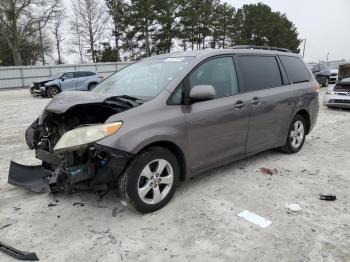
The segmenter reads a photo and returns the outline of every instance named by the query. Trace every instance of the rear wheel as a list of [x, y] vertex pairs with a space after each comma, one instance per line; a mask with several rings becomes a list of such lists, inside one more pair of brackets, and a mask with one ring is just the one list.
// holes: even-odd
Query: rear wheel
[[144, 150], [133, 159], [124, 173], [119, 177], [118, 192], [120, 197], [127, 202], [128, 205], [134, 208], [138, 211], [144, 213], [156, 211], [166, 205], [170, 200], [174, 193], [179, 182], [180, 172], [178, 161], [174, 155], [167, 149], [160, 147], [151, 147], [151, 148]]
[[298, 114], [294, 118], [290, 126], [287, 138], [286, 143], [282, 148], [281, 146], [281, 151], [287, 153], [291, 154], [299, 152], [303, 146], [305, 140], [306, 132], [306, 122], [303, 116], [302, 116]]
[[47, 88], [47, 92], [46, 92], [48, 97], [51, 98], [60, 93], [60, 92], [59, 88], [55, 86], [52, 86]]

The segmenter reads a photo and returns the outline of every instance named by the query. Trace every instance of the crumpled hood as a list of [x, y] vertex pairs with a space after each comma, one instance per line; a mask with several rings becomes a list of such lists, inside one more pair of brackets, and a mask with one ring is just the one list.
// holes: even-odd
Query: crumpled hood
[[49, 78], [39, 81], [35, 81], [32, 83], [44, 83], [49, 82], [55, 80], [55, 78], [51, 78], [53, 77]]
[[340, 81], [345, 78], [349, 78], [350, 76], [350, 64], [344, 64], [339, 66], [338, 76], [338, 80]]
[[104, 102], [107, 98], [111, 97], [111, 94], [105, 93], [99, 93], [86, 91], [71, 91], [67, 92], [63, 92], [55, 96], [49, 103], [44, 110], [47, 111], [54, 113], [59, 114], [65, 113], [68, 109], [76, 105], [87, 104], [100, 103]]

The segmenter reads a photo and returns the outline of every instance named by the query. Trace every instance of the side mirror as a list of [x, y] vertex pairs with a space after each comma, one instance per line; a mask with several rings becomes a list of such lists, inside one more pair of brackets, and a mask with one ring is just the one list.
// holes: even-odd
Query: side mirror
[[193, 87], [192, 88], [189, 96], [192, 101], [204, 101], [214, 99], [216, 96], [216, 91], [212, 85], [197, 85]]

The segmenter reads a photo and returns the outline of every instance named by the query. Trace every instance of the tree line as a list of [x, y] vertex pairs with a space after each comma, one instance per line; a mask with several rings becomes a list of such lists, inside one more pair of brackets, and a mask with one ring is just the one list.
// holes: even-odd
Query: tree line
[[26, 65], [42, 63], [46, 63], [45, 57], [52, 57], [58, 65], [65, 62], [64, 56], [71, 53], [76, 53], [80, 63], [137, 60], [144, 57], [170, 52], [174, 50], [193, 50], [209, 48], [225, 48], [236, 45], [253, 45], [276, 46], [290, 49], [295, 52], [299, 52], [300, 40], [295, 26], [284, 14], [272, 11], [269, 6], [261, 3], [246, 5], [237, 9], [228, 3], [218, 0], [86, 0], [71, 0], [70, 6], [65, 6], [62, 0], [0, 0], [0, 65]]

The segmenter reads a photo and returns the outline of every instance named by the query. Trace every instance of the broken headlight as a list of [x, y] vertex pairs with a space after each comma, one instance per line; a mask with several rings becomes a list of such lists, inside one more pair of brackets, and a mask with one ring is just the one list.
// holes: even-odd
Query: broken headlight
[[116, 122], [112, 123], [102, 124], [96, 125], [92, 125], [81, 127], [71, 130], [67, 132], [62, 136], [54, 147], [54, 151], [63, 150], [61, 149], [69, 150], [73, 150], [84, 145], [92, 143], [102, 139], [117, 132], [122, 126], [122, 122]]

